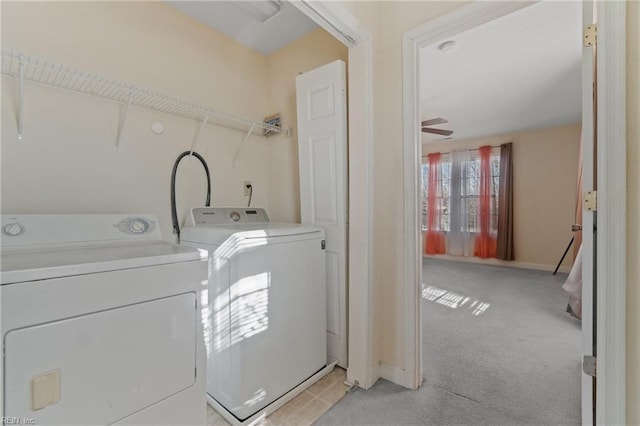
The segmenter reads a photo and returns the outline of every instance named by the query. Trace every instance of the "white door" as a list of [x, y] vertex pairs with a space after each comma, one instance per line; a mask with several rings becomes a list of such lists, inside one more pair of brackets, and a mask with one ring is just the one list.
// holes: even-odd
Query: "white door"
[[298, 76], [296, 80], [301, 211], [302, 224], [311, 224], [323, 227], [326, 233], [327, 297], [327, 345], [329, 361], [337, 361], [339, 365], [346, 368], [347, 364], [346, 290], [347, 222], [347, 144], [345, 63], [339, 60]]
[[[596, 106], [594, 99], [596, 76], [595, 45], [583, 47], [582, 64], [582, 129], [583, 193], [597, 189], [594, 177], [595, 151], [595, 140], [596, 134], [594, 130], [596, 115]], [[595, 325], [596, 321], [594, 309], [595, 293], [594, 270], [595, 236], [596, 214], [583, 210], [582, 229], [582, 345], [583, 355], [596, 355]], [[582, 425], [593, 425], [594, 420], [595, 394], [595, 379], [582, 371]], [[591, 1], [584, 1], [583, 6], [583, 29], [595, 22], [594, 11], [595, 3]]]

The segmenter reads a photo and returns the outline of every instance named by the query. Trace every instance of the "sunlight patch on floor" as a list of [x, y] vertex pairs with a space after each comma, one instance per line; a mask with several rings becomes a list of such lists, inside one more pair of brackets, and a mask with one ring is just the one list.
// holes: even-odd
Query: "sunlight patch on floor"
[[432, 286], [423, 287], [422, 293], [422, 297], [428, 301], [437, 303], [450, 308], [455, 309], [466, 307], [474, 316], [478, 316], [484, 313], [490, 307], [490, 303], [475, 300], [471, 301], [471, 297], [466, 296], [444, 289]]

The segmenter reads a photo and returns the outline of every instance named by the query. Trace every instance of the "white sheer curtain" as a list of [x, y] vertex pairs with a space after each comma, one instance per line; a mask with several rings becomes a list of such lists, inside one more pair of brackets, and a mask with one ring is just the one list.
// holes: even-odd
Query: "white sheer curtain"
[[450, 229], [447, 235], [447, 253], [451, 255], [460, 256], [473, 256], [475, 235], [470, 232], [469, 218], [476, 216], [469, 213], [469, 209], [476, 207], [469, 202], [470, 178], [470, 155], [469, 151], [455, 151], [450, 153], [451, 168], [450, 209]]

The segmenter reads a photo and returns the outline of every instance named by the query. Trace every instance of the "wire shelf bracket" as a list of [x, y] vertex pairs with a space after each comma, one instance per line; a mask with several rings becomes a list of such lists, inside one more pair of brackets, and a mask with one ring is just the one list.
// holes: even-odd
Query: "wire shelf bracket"
[[115, 149], [117, 153], [119, 150], [121, 140], [129, 110], [132, 100], [134, 93], [132, 89], [129, 95], [124, 113], [120, 123], [116, 140]]
[[17, 126], [18, 132], [18, 140], [22, 140], [23, 136], [24, 122], [23, 110], [24, 100], [24, 74], [25, 76], [24, 61], [21, 55], [18, 58], [19, 63], [18, 86], [18, 121]]
[[[272, 124], [218, 112], [208, 107], [197, 105], [147, 89], [79, 70], [44, 59], [9, 50], [2, 49], [1, 54], [2, 64], [1, 73], [18, 79], [18, 102], [17, 121], [18, 139], [22, 139], [24, 134], [24, 117], [23, 113], [24, 93], [24, 80], [31, 81], [95, 96], [126, 104], [124, 115], [120, 120], [116, 143], [116, 150], [120, 147], [130, 106], [134, 105], [204, 122], [191, 147], [191, 154], [199, 141], [204, 125], [210, 124], [257, 134], [262, 136], [281, 132], [281, 128]], [[246, 143], [247, 136], [241, 147]], [[234, 163], [237, 158], [237, 151]]]
[[249, 130], [247, 134], [242, 142], [238, 147], [232, 161], [232, 167], [235, 167], [238, 158], [254, 129], [255, 123], [253, 124]]
[[198, 132], [194, 138], [190, 150], [190, 156], [189, 160], [191, 160], [191, 158], [195, 149], [196, 148], [201, 137], [201, 135], [206, 125], [210, 115], [208, 113], [202, 122], [202, 123]]

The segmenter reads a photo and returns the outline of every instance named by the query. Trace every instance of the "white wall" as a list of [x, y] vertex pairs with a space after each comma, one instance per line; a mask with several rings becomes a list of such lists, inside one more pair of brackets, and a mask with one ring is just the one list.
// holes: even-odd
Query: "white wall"
[[[171, 238], [169, 182], [173, 163], [179, 152], [188, 150], [200, 124], [195, 121], [131, 106], [120, 152], [113, 152], [119, 119], [125, 107], [111, 101], [27, 82], [25, 86], [24, 140], [16, 141], [16, 80], [3, 75], [2, 106], [2, 213], [123, 212], [155, 213], [159, 217], [165, 238]], [[2, 48], [17, 50], [137, 85], [231, 114], [261, 120], [268, 112], [266, 58], [183, 15], [162, 2], [2, 2]], [[235, 149], [245, 136], [242, 132], [209, 125], [204, 130], [198, 150], [205, 157], [212, 172], [212, 204], [216, 206], [243, 205], [247, 200], [243, 195], [242, 181], [251, 180], [254, 188], [253, 205], [269, 207], [266, 139], [258, 136], [251, 137], [235, 168], [230, 165]], [[205, 194], [204, 174], [198, 160], [181, 162], [178, 183], [178, 212], [183, 217], [191, 206], [204, 204]], [[166, 132], [158, 137], [150, 132], [150, 125], [155, 120], [164, 122]]]

